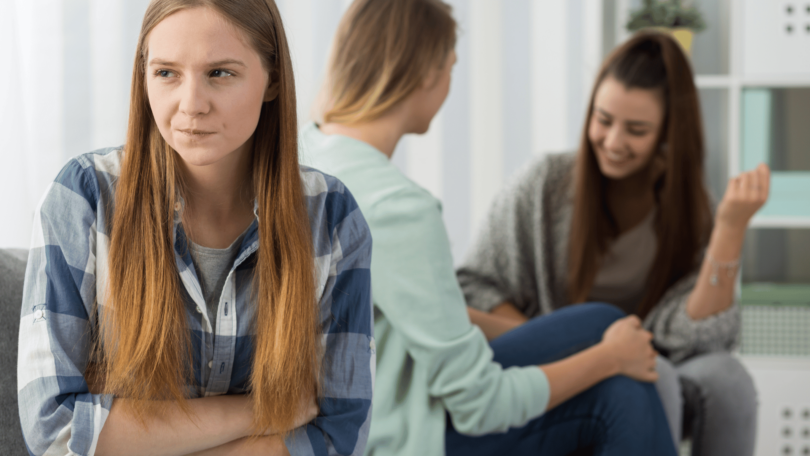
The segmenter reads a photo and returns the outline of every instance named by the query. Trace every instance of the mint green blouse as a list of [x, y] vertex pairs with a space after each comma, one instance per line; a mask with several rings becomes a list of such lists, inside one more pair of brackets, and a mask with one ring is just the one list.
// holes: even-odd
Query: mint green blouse
[[482, 332], [469, 322], [464, 299], [456, 278], [447, 233], [442, 219], [440, 202], [400, 172], [383, 153], [365, 143], [345, 136], [323, 134], [313, 122], [303, 128], [300, 138], [302, 163], [335, 176], [343, 182], [354, 196], [371, 230], [373, 242], [371, 272], [377, 364], [372, 410], [372, 422], [365, 455], [402, 455], [435, 456], [444, 455], [445, 418], [448, 414], [458, 432], [470, 435], [504, 432], [511, 427], [518, 427], [543, 413], [549, 400], [549, 383], [542, 370], [534, 366], [504, 369], [492, 360], [493, 354]]

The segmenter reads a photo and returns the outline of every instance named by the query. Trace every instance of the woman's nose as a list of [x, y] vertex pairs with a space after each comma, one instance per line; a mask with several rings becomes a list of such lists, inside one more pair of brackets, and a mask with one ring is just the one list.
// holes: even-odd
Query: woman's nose
[[605, 137], [604, 145], [607, 149], [611, 149], [618, 150], [622, 149], [623, 137], [621, 130], [618, 126], [612, 125], [608, 130]]
[[190, 78], [185, 84], [181, 92], [181, 98], [179, 108], [180, 112], [190, 117], [194, 117], [206, 114], [210, 111], [210, 101], [207, 95], [204, 83], [199, 81], [194, 78]]

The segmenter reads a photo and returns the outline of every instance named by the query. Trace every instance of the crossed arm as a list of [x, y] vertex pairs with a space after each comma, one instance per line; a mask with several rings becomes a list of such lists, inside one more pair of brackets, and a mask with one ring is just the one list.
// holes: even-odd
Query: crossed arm
[[277, 431], [268, 431], [266, 436], [253, 439], [248, 438], [252, 422], [252, 405], [249, 397], [242, 395], [230, 395], [193, 399], [189, 399], [188, 404], [190, 413], [186, 414], [177, 404], [170, 404], [158, 415], [148, 418], [141, 424], [127, 409], [129, 405], [127, 399], [116, 399], [99, 437], [96, 454], [101, 456], [108, 455], [118, 455], [122, 456], [148, 454], [159, 456], [188, 455], [203, 456], [226, 455], [255, 455], [288, 456], [288, 451]]

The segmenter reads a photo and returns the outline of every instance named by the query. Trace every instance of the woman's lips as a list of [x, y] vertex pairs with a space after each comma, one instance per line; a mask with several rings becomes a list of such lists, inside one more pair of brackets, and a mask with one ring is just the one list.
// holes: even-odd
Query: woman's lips
[[628, 154], [625, 155], [616, 153], [608, 150], [604, 150], [604, 155], [611, 163], [618, 164], [622, 164], [630, 160], [630, 155]]
[[177, 131], [185, 136], [190, 139], [197, 140], [204, 139], [213, 136], [215, 132], [200, 130], [192, 129], [179, 129], [175, 131]]

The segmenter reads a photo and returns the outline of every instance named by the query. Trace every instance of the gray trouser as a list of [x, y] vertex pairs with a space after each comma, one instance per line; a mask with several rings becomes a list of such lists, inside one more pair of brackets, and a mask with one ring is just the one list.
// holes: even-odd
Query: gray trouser
[[658, 358], [659, 379], [656, 385], [667, 415], [671, 430], [677, 445], [682, 437], [690, 436], [692, 440], [692, 456], [753, 456], [756, 433], [757, 401], [753, 380], [741, 363], [729, 353], [717, 352], [696, 356], [676, 365], [662, 357]]

